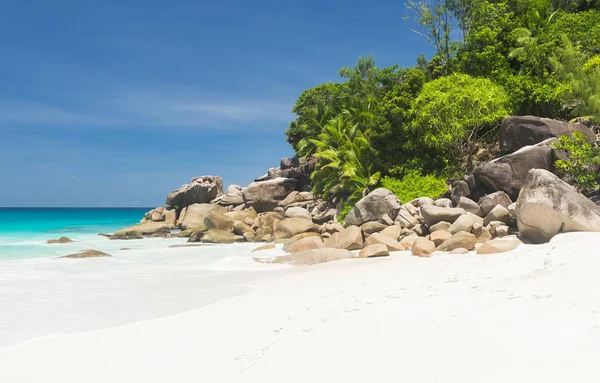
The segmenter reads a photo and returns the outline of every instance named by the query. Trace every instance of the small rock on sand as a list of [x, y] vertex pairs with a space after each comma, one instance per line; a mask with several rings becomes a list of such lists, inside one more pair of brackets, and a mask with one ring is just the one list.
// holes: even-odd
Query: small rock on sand
[[378, 257], [389, 256], [389, 252], [387, 246], [384, 244], [375, 243], [377, 244], [372, 244], [365, 247], [361, 250], [359, 254], [359, 258], [367, 258]]
[[74, 242], [74, 241], [67, 237], [62, 237], [58, 239], [51, 239], [47, 241], [47, 244], [61, 244], [70, 243]]
[[103, 252], [91, 249], [87, 249], [81, 251], [77, 253], [71, 254], [65, 256], [59, 257], [62, 258], [84, 258], [105, 257], [111, 257], [111, 255]]
[[252, 251], [252, 252], [256, 252], [261, 251], [274, 249], [277, 247], [273, 244], [268, 244], [259, 247], [253, 250]]

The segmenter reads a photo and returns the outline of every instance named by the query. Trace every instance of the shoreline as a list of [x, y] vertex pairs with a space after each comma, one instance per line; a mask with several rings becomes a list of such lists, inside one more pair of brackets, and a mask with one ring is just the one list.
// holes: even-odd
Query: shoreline
[[551, 382], [572, 379], [594, 382], [600, 373], [594, 366], [593, 356], [600, 352], [600, 307], [594, 293], [600, 286], [596, 276], [600, 268], [600, 260], [591, 252], [600, 235], [591, 233], [562, 234], [546, 245], [525, 245], [512, 252], [492, 255], [436, 255], [431, 258], [421, 258], [402, 253], [385, 258], [340, 261], [295, 269], [289, 273], [260, 281], [246, 294], [222, 300], [200, 309], [119, 327], [30, 342], [22, 346], [0, 349], [0, 359], [7, 366], [0, 370], [0, 379], [12, 382], [27, 382], [60, 377], [61, 382], [97, 381], [106, 382], [190, 382], [205, 378], [212, 382], [339, 381], [356, 382], [375, 381], [452, 382], [507, 381], [517, 376], [522, 380]]
[[[191, 247], [171, 247], [175, 244], [185, 244], [185, 240], [178, 238], [168, 239], [154, 238], [132, 241], [116, 241], [97, 236], [92, 239], [98, 246], [83, 242], [43, 246], [61, 254], [38, 257], [1, 260], [0, 291], [11, 291], [0, 299], [0, 311], [5, 313], [0, 319], [0, 349], [49, 336], [59, 336], [99, 329], [103, 329], [160, 318], [200, 308], [224, 298], [246, 293], [257, 281], [287, 272], [292, 266], [264, 265], [252, 261], [251, 254], [254, 244], [222, 245], [206, 245]], [[112, 257], [82, 260], [76, 259], [60, 259], [60, 256], [87, 247], [93, 247], [112, 253]], [[127, 245], [130, 250], [115, 250]]]

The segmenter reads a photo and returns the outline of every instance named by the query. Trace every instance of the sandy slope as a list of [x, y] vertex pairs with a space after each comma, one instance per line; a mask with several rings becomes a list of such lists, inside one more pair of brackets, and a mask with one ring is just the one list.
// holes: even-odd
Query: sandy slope
[[146, 382], [362, 382], [600, 382], [600, 234], [571, 234], [558, 237], [550, 244], [537, 247], [526, 246], [513, 253], [497, 255], [442, 255], [425, 260], [400, 253], [385, 259], [351, 260], [298, 269], [290, 274], [263, 282], [250, 293], [197, 310], [171, 317], [96, 332], [40, 340], [15, 348], [0, 350], [0, 382]]

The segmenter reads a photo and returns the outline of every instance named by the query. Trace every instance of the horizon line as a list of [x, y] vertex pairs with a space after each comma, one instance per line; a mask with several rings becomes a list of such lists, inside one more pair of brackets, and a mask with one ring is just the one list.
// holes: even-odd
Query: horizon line
[[114, 206], [96, 207], [88, 206], [76, 206], [78, 207], [68, 206], [0, 206], [0, 209], [153, 209], [157, 207], [147, 207], [143, 206], [139, 207], [135, 206], [128, 206], [124, 207]]

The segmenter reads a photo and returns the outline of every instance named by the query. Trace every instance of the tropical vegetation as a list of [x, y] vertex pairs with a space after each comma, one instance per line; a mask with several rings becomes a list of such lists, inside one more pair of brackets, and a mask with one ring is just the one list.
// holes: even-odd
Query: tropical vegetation
[[563, 152], [562, 158], [556, 160], [555, 165], [559, 175], [566, 181], [574, 185], [582, 191], [587, 192], [592, 192], [598, 190], [598, 182], [600, 166], [600, 149], [593, 147], [585, 135], [581, 132], [576, 131], [570, 136], [561, 136], [554, 145], [555, 149]]
[[[382, 185], [393, 190], [404, 200], [421, 195], [443, 193], [445, 179], [458, 176], [468, 170], [477, 154], [494, 150], [499, 125], [505, 116], [515, 114], [564, 119], [586, 116], [600, 122], [600, 0], [407, 0], [405, 7], [419, 26], [417, 33], [433, 46], [435, 53], [431, 58], [418, 56], [414, 67], [404, 68], [397, 66], [378, 68], [373, 57], [360, 57], [354, 67], [344, 67], [339, 70], [341, 81], [322, 84], [306, 90], [299, 97], [293, 110], [296, 116], [286, 132], [288, 141], [299, 155], [316, 155], [320, 160], [312, 175], [315, 193], [327, 197], [335, 197], [350, 205], [369, 191]], [[564, 172], [572, 172], [573, 182], [588, 188], [592, 184], [580, 177], [576, 166], [566, 162]], [[564, 149], [570, 145], [564, 138], [560, 144]]]

